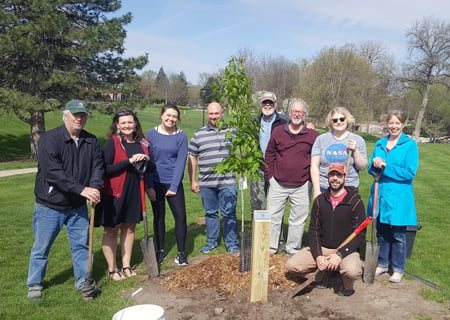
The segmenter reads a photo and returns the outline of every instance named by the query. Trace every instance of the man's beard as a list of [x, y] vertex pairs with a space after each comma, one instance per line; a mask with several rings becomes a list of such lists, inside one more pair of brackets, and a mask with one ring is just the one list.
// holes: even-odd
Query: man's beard
[[331, 183], [330, 184], [330, 189], [334, 192], [339, 192], [340, 190], [344, 188], [345, 182], [342, 182], [342, 183], [337, 186], [338, 187], [333, 187]]
[[268, 109], [264, 108], [263, 107], [262, 112], [265, 116], [270, 116], [275, 112], [275, 108], [272, 108]]

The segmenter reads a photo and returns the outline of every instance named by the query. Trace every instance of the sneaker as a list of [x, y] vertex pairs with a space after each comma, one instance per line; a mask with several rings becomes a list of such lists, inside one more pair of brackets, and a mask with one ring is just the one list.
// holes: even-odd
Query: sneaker
[[178, 252], [178, 253], [174, 261], [177, 265], [182, 266], [186, 266], [188, 265], [188, 261], [186, 256], [184, 252]]
[[157, 264], [159, 265], [162, 264], [162, 263], [166, 257], [166, 253], [163, 251], [165, 250], [161, 250], [157, 252], [156, 255]]
[[240, 250], [238, 246], [233, 246], [228, 249], [228, 253], [236, 254], [240, 253]]
[[213, 250], [213, 249], [217, 247], [217, 246], [207, 244], [199, 250], [201, 251], [199, 252], [204, 253], [208, 253]]
[[401, 279], [402, 279], [403, 275], [402, 273], [394, 272], [390, 278], [389, 281], [393, 283], [400, 283]]
[[375, 273], [375, 277], [381, 276], [380, 275], [388, 272], [388, 268], [386, 267], [377, 267]]
[[328, 285], [324, 283], [317, 283], [316, 285], [315, 283], [315, 288], [320, 289], [328, 289]]
[[345, 296], [347, 297], [353, 295], [355, 291], [352, 289], [345, 289], [343, 288], [341, 289], [336, 293], [340, 296]]
[[31, 287], [30, 287], [27, 295], [27, 299], [30, 300], [37, 300], [41, 298], [42, 296], [42, 286], [33, 286]]
[[96, 286], [95, 280], [91, 279], [87, 279], [83, 284], [81, 288], [83, 300], [86, 301], [90, 301], [94, 299], [96, 297], [101, 294], [101, 289]]

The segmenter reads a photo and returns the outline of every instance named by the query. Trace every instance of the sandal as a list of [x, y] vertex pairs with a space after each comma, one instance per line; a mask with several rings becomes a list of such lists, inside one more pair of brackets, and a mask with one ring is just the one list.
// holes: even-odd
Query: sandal
[[135, 277], [137, 276], [136, 271], [135, 273], [131, 267], [123, 267], [122, 270], [122, 272], [125, 276], [130, 278]]
[[108, 271], [110, 279], [114, 281], [120, 281], [125, 279], [125, 276], [121, 273], [119, 269], [116, 269], [112, 271]]

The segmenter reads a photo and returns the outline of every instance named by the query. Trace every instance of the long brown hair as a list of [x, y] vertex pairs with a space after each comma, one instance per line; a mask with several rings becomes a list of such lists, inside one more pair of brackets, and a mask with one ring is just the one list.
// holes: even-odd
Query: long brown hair
[[122, 140], [122, 137], [118, 131], [117, 125], [120, 117], [132, 115], [133, 119], [136, 124], [135, 128], [135, 132], [133, 133], [133, 137], [138, 144], [145, 136], [143, 133], [141, 125], [135, 113], [131, 110], [121, 110], [116, 113], [114, 117], [111, 125], [107, 133], [107, 138], [110, 138], [115, 135], [120, 137]]

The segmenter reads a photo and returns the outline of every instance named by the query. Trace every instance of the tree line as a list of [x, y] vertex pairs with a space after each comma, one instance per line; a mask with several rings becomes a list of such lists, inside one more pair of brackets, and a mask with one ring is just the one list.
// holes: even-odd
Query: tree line
[[[68, 1], [64, 0], [5, 0], [1, 3], [0, 22], [0, 113], [12, 113], [30, 126], [30, 142], [31, 156], [36, 157], [38, 137], [45, 131], [45, 113], [62, 108], [64, 103], [73, 98], [85, 99], [101, 112], [112, 113], [121, 108], [139, 108], [151, 103], [172, 103], [185, 106], [199, 106], [218, 99], [223, 89], [220, 84], [225, 69], [217, 72], [200, 74], [200, 85], [191, 85], [182, 70], [177, 74], [165, 74], [163, 66], [157, 71], [139, 72], [148, 62], [148, 55], [124, 59], [125, 26], [133, 19], [130, 13], [116, 17], [112, 16], [121, 6], [121, 0]], [[345, 106], [361, 121], [380, 121], [389, 109], [399, 109], [404, 111], [413, 124], [411, 133], [416, 140], [421, 134], [434, 138], [450, 134], [450, 24], [431, 18], [425, 18], [412, 24], [406, 35], [410, 57], [405, 63], [398, 63], [382, 44], [371, 41], [337, 47], [325, 47], [313, 58], [293, 61], [281, 56], [257, 54], [250, 48], [239, 49], [235, 56], [244, 61], [245, 73], [250, 79], [253, 92], [268, 90], [277, 93], [280, 108], [284, 110], [293, 98], [302, 98], [310, 104], [309, 117], [318, 124], [334, 106]]]

